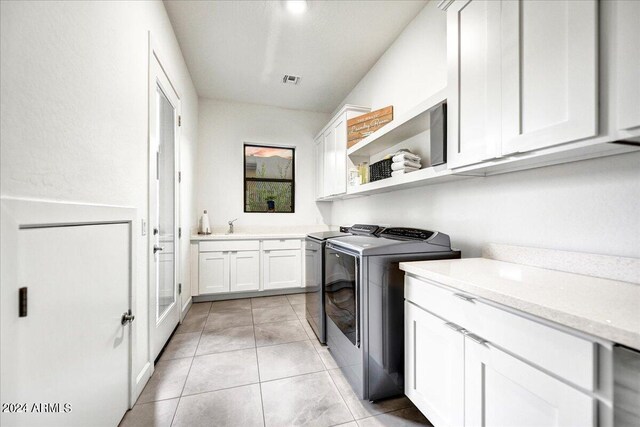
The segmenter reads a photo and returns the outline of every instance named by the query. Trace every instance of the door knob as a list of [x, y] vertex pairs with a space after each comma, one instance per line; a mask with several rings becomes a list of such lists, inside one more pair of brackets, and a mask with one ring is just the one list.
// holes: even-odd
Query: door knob
[[130, 308], [127, 312], [123, 313], [121, 320], [121, 324], [124, 326], [129, 323], [131, 323], [134, 321], [135, 317], [135, 315], [133, 315], [131, 310]]
[[159, 251], [163, 251], [164, 249], [163, 247], [156, 245], [154, 245], [153, 250], [154, 254]]

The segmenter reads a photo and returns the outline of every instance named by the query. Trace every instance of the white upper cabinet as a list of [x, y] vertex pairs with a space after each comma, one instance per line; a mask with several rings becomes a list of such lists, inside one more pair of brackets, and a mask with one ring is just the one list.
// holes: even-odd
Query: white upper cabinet
[[367, 108], [350, 105], [345, 105], [332, 119], [323, 129], [316, 138], [316, 168], [318, 168], [316, 174], [316, 190], [318, 199], [346, 194], [347, 188], [347, 121], [353, 118], [371, 111]]
[[450, 93], [448, 104], [450, 112], [448, 126], [448, 162], [452, 168], [472, 164], [500, 156], [501, 121], [500, 112], [501, 67], [500, 69], [501, 5], [500, 1], [472, 0], [455, 2], [447, 11], [448, 74]]
[[332, 126], [334, 135], [335, 153], [335, 166], [333, 174], [334, 191], [333, 194], [342, 194], [346, 193], [347, 181], [347, 117], [347, 113], [345, 113], [336, 120]]
[[[598, 136], [598, 8], [595, 0], [524, 0], [502, 1], [480, 0], [457, 0], [447, 8], [448, 75], [449, 84], [448, 161], [451, 168], [457, 168], [521, 152], [527, 152]], [[640, 102], [637, 95], [621, 102], [633, 104]], [[630, 72], [626, 79], [638, 81], [637, 73]], [[634, 57], [631, 52], [624, 57]], [[633, 87], [624, 82], [625, 87]]]
[[324, 135], [318, 136], [315, 141], [315, 157], [316, 179], [316, 198], [320, 198], [324, 196]]
[[614, 60], [616, 67], [615, 76], [616, 84], [617, 130], [628, 131], [635, 130], [634, 136], [640, 135], [640, 1], [634, 0], [607, 1], [605, 7], [615, 7], [613, 24], [609, 31], [614, 32], [615, 42]]
[[597, 33], [598, 24], [597, 5], [596, 0], [554, 0], [544, 1], [519, 0], [500, 2], [502, 10], [501, 38], [502, 124], [502, 155], [528, 151], [596, 136], [598, 129], [598, 91], [597, 80], [598, 76]]
[[334, 129], [331, 127], [325, 130], [323, 138], [324, 150], [324, 158], [323, 163], [324, 171], [322, 175], [323, 177], [323, 197], [329, 196], [335, 194], [335, 175], [334, 173], [336, 165], [336, 150]]

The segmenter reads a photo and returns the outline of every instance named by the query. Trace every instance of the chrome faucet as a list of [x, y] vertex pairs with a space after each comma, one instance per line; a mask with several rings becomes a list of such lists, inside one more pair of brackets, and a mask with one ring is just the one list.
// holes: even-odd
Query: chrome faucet
[[228, 221], [229, 229], [227, 233], [228, 234], [233, 234], [234, 232], [234, 227], [233, 222], [237, 220], [238, 218], [235, 219], [230, 221]]

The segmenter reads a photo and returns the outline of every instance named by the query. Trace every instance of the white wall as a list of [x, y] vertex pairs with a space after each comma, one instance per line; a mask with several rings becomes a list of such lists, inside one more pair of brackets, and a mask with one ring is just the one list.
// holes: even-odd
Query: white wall
[[[147, 219], [148, 153], [147, 135], [148, 97], [148, 30], [152, 33], [166, 69], [181, 98], [183, 121], [181, 133], [181, 164], [184, 178], [182, 186], [182, 222], [188, 231], [195, 217], [194, 168], [197, 132], [198, 99], [162, 2], [158, 1], [104, 2], [3, 2], [0, 11], [2, 60], [0, 64], [1, 136], [1, 195], [7, 196], [88, 203], [130, 206], [137, 208], [139, 219]], [[133, 369], [136, 374], [147, 364], [147, 238], [138, 235], [135, 320], [134, 325], [137, 338]], [[189, 284], [189, 263], [183, 261], [183, 283]], [[188, 239], [183, 240], [183, 260], [188, 260]], [[188, 288], [183, 295], [190, 295]]]
[[[200, 98], [199, 110], [198, 151], [198, 209], [200, 215], [207, 208], [212, 226], [227, 227], [227, 221], [236, 218], [235, 226], [239, 228], [250, 226], [288, 226], [325, 224], [324, 216], [329, 219], [329, 205], [315, 202], [314, 137], [329, 120], [329, 114], [292, 110], [260, 105], [228, 102]], [[243, 178], [243, 142], [296, 146], [295, 213], [244, 213]]]
[[[454, 245], [462, 250], [465, 257], [479, 256], [482, 246], [491, 242], [624, 256], [640, 257], [640, 152], [483, 178], [474, 178], [448, 183], [335, 202], [332, 207], [332, 225], [347, 225], [357, 222], [381, 223], [438, 230], [450, 234]], [[399, 115], [446, 85], [446, 32], [445, 13], [436, 8], [436, 2], [432, 1], [420, 13], [343, 102], [370, 106], [375, 109], [392, 104]]]
[[463, 251], [463, 257], [480, 256], [481, 247], [489, 242], [623, 256], [640, 257], [640, 153], [627, 154], [482, 178], [467, 178], [459, 181], [393, 192], [357, 199], [333, 202], [333, 224], [350, 224], [356, 222], [369, 222], [423, 228], [445, 232], [451, 236], [453, 244]]
[[371, 107], [374, 110], [390, 105], [394, 105], [394, 115], [398, 116], [436, 92], [446, 87], [447, 83], [446, 52], [446, 13], [436, 8], [438, 1], [430, 1], [405, 29], [377, 62], [336, 109], [346, 103]]

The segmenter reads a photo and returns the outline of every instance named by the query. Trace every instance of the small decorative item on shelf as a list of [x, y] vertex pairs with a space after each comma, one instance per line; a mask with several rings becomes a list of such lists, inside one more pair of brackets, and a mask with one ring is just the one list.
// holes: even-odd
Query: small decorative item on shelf
[[348, 178], [349, 176], [349, 178], [348, 182], [350, 187], [354, 187], [358, 185], [360, 185], [361, 181], [360, 180], [360, 173], [359, 168], [353, 167], [354, 168], [350, 168]]
[[393, 106], [389, 106], [384, 108], [356, 117], [347, 121], [347, 147], [350, 148], [377, 130], [381, 128], [393, 120]]
[[207, 210], [204, 210], [203, 214], [200, 219], [198, 234], [209, 235], [207, 234], [212, 234], [209, 220]]
[[360, 178], [360, 182], [361, 184], [365, 184], [369, 182], [369, 171], [368, 162], [364, 162], [359, 165]]
[[370, 182], [372, 182], [392, 177], [392, 171], [391, 167], [392, 163], [392, 158], [387, 158], [372, 164], [369, 166], [370, 172]]

